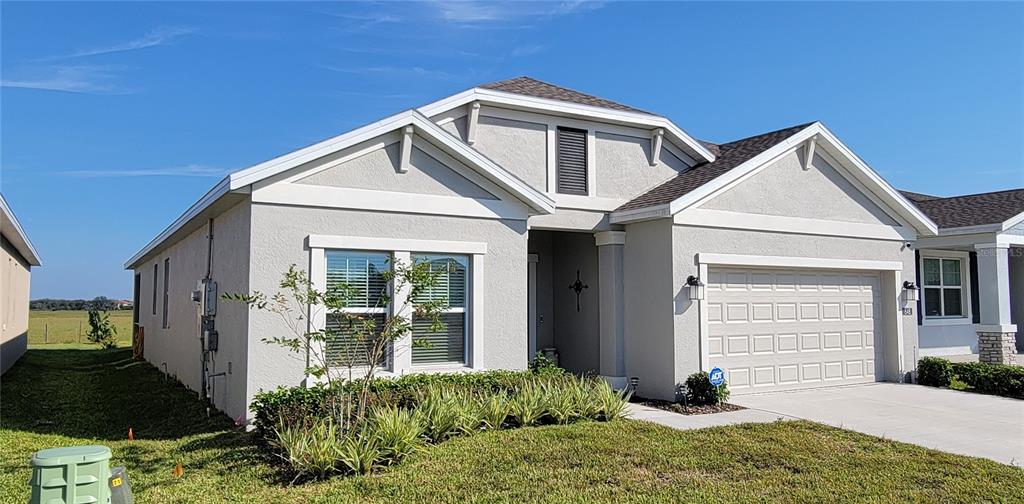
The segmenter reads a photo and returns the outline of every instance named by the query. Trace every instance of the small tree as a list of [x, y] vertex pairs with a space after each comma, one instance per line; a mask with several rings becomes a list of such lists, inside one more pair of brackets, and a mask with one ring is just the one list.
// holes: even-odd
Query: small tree
[[[277, 292], [269, 296], [259, 290], [248, 294], [224, 293], [222, 299], [246, 303], [250, 308], [277, 314], [287, 324], [290, 334], [261, 339], [265, 343], [279, 345], [299, 354], [305, 354], [307, 375], [326, 379], [329, 385], [341, 377], [353, 380], [355, 368], [364, 368], [356, 413], [357, 419], [364, 416], [373, 378], [394, 342], [412, 331], [412, 318], [429, 319], [431, 332], [444, 330], [439, 314], [447, 307], [447, 299], [418, 300], [426, 290], [437, 285], [441, 271], [432, 271], [428, 262], [405, 263], [392, 260], [392, 269], [382, 272], [385, 286], [373, 308], [387, 308], [395, 299], [390, 292], [404, 292], [399, 305], [393, 307], [380, 326], [371, 315], [343, 310], [360, 294], [358, 289], [343, 282], [322, 291], [314, 288], [306, 273], [293, 264], [283, 276]], [[314, 327], [309, 323], [310, 317], [320, 318], [329, 314], [339, 317], [341, 322], [335, 327]], [[326, 350], [328, 343], [338, 338], [347, 338], [352, 344], [345, 346], [346, 350], [329, 357]], [[414, 341], [415, 346], [426, 346], [426, 342]]]
[[109, 319], [109, 314], [105, 311], [93, 310], [89, 310], [88, 315], [89, 329], [87, 333], [87, 338], [89, 342], [100, 344], [104, 348], [111, 348], [116, 346], [116, 336], [117, 332], [116, 328]]

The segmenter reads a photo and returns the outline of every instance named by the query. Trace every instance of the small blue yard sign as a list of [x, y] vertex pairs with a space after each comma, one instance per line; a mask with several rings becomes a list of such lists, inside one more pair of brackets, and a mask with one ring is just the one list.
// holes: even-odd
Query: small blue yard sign
[[725, 381], [723, 369], [716, 367], [709, 372], [709, 381], [713, 386], [718, 387], [722, 385]]

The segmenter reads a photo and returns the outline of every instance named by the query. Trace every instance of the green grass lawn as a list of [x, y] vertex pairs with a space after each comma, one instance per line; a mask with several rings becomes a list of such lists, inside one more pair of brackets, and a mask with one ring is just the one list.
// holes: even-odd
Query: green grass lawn
[[[87, 343], [86, 335], [89, 328], [87, 311], [68, 310], [62, 311], [53, 311], [31, 310], [29, 316], [28, 344], [33, 345], [60, 343]], [[108, 312], [111, 320], [116, 328], [119, 345], [130, 345], [132, 324], [132, 310], [116, 310]]]
[[[127, 465], [137, 502], [467, 502], [552, 502], [819, 501], [857, 501], [1004, 502], [1024, 500], [1024, 470], [986, 460], [952, 455], [806, 422], [781, 422], [682, 432], [638, 421], [550, 426], [477, 434], [430, 447], [401, 466], [366, 477], [350, 477], [291, 487], [260, 452], [252, 447], [249, 435], [234, 428], [230, 420], [218, 414], [209, 419], [193, 393], [171, 382], [148, 364], [128, 362], [129, 350], [83, 350], [62, 346], [32, 349], [0, 382], [0, 502], [25, 502], [28, 497], [28, 457], [39, 448], [96, 443], [112, 447], [115, 465]], [[175, 479], [170, 472], [177, 461], [184, 465], [185, 476]], [[137, 440], [126, 441], [127, 428], [133, 427]]]

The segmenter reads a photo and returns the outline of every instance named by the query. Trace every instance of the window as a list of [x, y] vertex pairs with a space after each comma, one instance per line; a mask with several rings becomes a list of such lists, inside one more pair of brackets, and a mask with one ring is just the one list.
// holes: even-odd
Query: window
[[923, 258], [922, 263], [922, 270], [924, 297], [924, 313], [926, 317], [947, 318], [959, 318], [964, 317], [964, 300], [962, 282], [962, 260], [946, 258]]
[[557, 132], [556, 175], [556, 192], [561, 194], [588, 195], [587, 150], [587, 130], [558, 127]]
[[169, 270], [170, 260], [168, 257], [164, 262], [163, 291], [162, 323], [162, 327], [165, 329], [169, 328], [168, 312], [169, 292]]
[[[352, 366], [368, 366], [373, 339], [356, 339], [354, 330], [362, 320], [372, 320], [378, 333], [384, 325], [388, 306], [383, 298], [387, 293], [388, 284], [383, 273], [389, 270], [389, 254], [374, 252], [336, 251], [326, 251], [327, 270], [327, 288], [328, 292], [338, 289], [343, 285], [349, 290], [345, 307], [337, 312], [326, 314], [326, 327], [333, 334], [326, 343], [326, 358], [331, 365]], [[361, 315], [361, 320], [352, 318], [351, 314]], [[383, 364], [386, 356], [381, 356], [383, 361], [376, 364]]]
[[[442, 364], [457, 363], [461, 364], [466, 362], [466, 326], [467, 284], [468, 256], [452, 255], [419, 254], [412, 257], [415, 263], [428, 262], [431, 271], [438, 274], [437, 284], [419, 293], [415, 303], [421, 303], [440, 300], [447, 304], [440, 316], [443, 327], [436, 331], [431, 331], [432, 319], [413, 317], [412, 326], [413, 339], [412, 364]], [[427, 344], [415, 344], [420, 341]]]
[[151, 305], [152, 309], [152, 315], [157, 315], [157, 304], [158, 282], [158, 275], [159, 263], [154, 264], [153, 272], [152, 285], [152, 301]]

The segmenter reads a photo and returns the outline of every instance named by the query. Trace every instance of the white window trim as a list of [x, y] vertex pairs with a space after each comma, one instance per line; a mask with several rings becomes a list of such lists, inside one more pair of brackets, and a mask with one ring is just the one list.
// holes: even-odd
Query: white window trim
[[[410, 263], [412, 253], [459, 254], [469, 256], [469, 277], [468, 284], [469, 311], [467, 324], [469, 335], [467, 339], [466, 363], [449, 365], [431, 364], [413, 366], [411, 362], [411, 334], [395, 341], [391, 352], [390, 369], [378, 370], [377, 375], [383, 377], [396, 376], [410, 372], [475, 371], [483, 370], [484, 301], [484, 258], [488, 248], [486, 242], [473, 242], [325, 235], [309, 235], [306, 240], [310, 253], [309, 275], [312, 286], [321, 291], [326, 289], [326, 249], [357, 250], [390, 252], [394, 260]], [[311, 306], [308, 318], [310, 331], [325, 327], [326, 321], [326, 309], [322, 306]], [[392, 292], [392, 306], [403, 306], [407, 292]], [[305, 385], [309, 386], [325, 381], [310, 375], [305, 378]], [[353, 368], [353, 378], [366, 374], [366, 368]], [[311, 348], [310, 353], [323, 352], [323, 348]]]
[[[973, 323], [972, 300], [970, 287], [971, 283], [969, 260], [969, 252], [938, 250], [921, 250], [918, 266], [921, 276], [919, 280], [922, 320], [922, 326], [939, 326], [968, 325]], [[955, 259], [960, 261], [961, 277], [961, 283], [959, 287], [961, 291], [962, 316], [930, 316], [925, 313], [925, 288], [934, 288], [945, 289], [945, 286], [926, 286], [924, 280], [924, 259]], [[940, 279], [941, 277], [941, 262], [940, 264]], [[953, 286], [949, 288], [957, 288]]]

